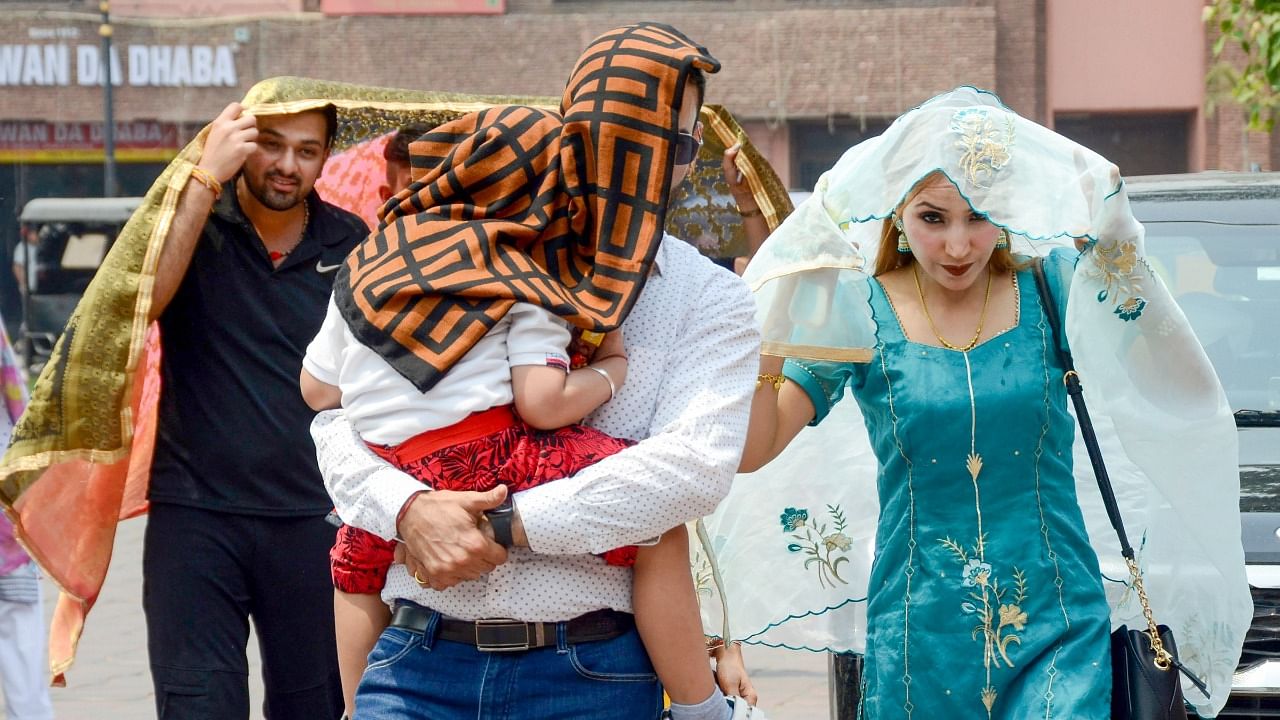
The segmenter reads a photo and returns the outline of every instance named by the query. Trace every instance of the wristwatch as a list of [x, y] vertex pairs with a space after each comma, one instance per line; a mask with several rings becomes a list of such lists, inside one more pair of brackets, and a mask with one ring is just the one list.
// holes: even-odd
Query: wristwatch
[[508, 496], [498, 507], [487, 510], [483, 513], [493, 529], [495, 542], [507, 548], [513, 547], [514, 543], [512, 525], [515, 512], [512, 498]]

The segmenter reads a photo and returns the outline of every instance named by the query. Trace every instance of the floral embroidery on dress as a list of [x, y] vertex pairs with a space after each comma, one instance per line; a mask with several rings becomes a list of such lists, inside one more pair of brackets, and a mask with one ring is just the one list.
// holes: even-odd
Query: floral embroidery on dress
[[1123, 320], [1128, 321], [1137, 319], [1145, 308], [1147, 304], [1146, 300], [1141, 297], [1131, 297], [1116, 307], [1114, 313]]
[[1018, 633], [1022, 632], [1029, 621], [1028, 614], [1021, 608], [1028, 596], [1026, 575], [1019, 568], [1013, 567], [1012, 583], [1001, 584], [991, 564], [982, 558], [981, 548], [985, 545], [984, 538], [979, 538], [971, 550], [967, 550], [951, 537], [939, 541], [947, 549], [951, 551], [961, 565], [961, 587], [969, 589], [960, 605], [963, 614], [975, 616], [977, 621], [970, 636], [975, 640], [983, 639], [983, 660], [987, 673], [988, 682], [981, 692], [981, 700], [990, 714], [998, 694], [991, 680], [992, 670], [1004, 666], [1012, 669], [1015, 664], [1009, 653], [1010, 644], [1021, 645], [1022, 640]]
[[852, 546], [852, 539], [845, 534], [846, 519], [839, 505], [827, 505], [827, 512], [831, 519], [830, 533], [826, 523], [809, 524], [809, 513], [808, 509], [786, 508], [779, 517], [784, 533], [791, 533], [792, 542], [787, 545], [788, 552], [805, 554], [804, 565], [805, 569], [816, 568], [820, 588], [835, 587], [836, 583], [849, 584], [839, 574], [840, 565], [849, 561], [847, 555]]
[[1003, 168], [1011, 159], [1011, 153], [1014, 140], [1014, 124], [1008, 115], [1002, 113], [1003, 127], [998, 127], [987, 109], [968, 108], [953, 114], [949, 130], [960, 135], [956, 147], [964, 152], [958, 162], [969, 184], [976, 187], [990, 187], [995, 172]]
[[1131, 321], [1140, 317], [1147, 303], [1140, 293], [1142, 289], [1142, 276], [1139, 269], [1146, 267], [1138, 255], [1137, 244], [1131, 240], [1117, 243], [1094, 243], [1089, 247], [1095, 259], [1095, 267], [1090, 274], [1101, 279], [1105, 284], [1096, 296], [1099, 303], [1105, 302], [1110, 298], [1118, 301], [1113, 313], [1125, 321]]

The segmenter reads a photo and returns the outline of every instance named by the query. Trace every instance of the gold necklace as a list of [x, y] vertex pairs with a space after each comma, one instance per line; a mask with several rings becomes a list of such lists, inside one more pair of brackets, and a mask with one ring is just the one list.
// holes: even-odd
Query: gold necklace
[[944, 348], [963, 352], [967, 352], [973, 349], [978, 344], [983, 329], [991, 295], [993, 272], [988, 267], [988, 279], [983, 306], [974, 335], [968, 344], [964, 346], [958, 346], [946, 340], [940, 333], [931, 315], [924, 297], [918, 273], [918, 264], [912, 262], [913, 276], [923, 310], [930, 327], [936, 338]]
[[[304, 198], [303, 203], [304, 213], [302, 227], [296, 238], [290, 246], [286, 250], [282, 251], [268, 250], [269, 259], [274, 263], [282, 262], [286, 257], [294, 251], [304, 238], [307, 227], [309, 223], [309, 206]], [[262, 242], [265, 248], [265, 241], [261, 232], [256, 225], [250, 221]]]

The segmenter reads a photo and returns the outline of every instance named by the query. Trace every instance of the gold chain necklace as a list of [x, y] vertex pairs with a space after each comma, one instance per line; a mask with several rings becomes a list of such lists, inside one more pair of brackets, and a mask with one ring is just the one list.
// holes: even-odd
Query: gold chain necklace
[[[269, 259], [274, 263], [282, 262], [286, 257], [294, 251], [304, 238], [309, 222], [309, 206], [304, 198], [303, 203], [304, 215], [301, 229], [293, 243], [287, 249], [282, 251], [268, 250]], [[265, 240], [263, 234], [251, 220], [250, 222], [265, 247]]]
[[920, 282], [918, 271], [918, 264], [912, 262], [913, 276], [923, 310], [930, 327], [936, 338], [945, 348], [962, 352], [967, 352], [973, 349], [978, 344], [984, 326], [991, 295], [993, 273], [988, 266], [988, 279], [983, 306], [974, 335], [968, 344], [964, 346], [958, 346], [945, 339], [938, 330], [927, 306]]

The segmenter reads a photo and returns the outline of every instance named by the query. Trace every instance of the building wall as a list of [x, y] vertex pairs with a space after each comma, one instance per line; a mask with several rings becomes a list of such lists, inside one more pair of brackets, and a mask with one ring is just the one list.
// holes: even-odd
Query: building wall
[[995, 5], [997, 19], [996, 38], [996, 80], [994, 88], [1008, 106], [1020, 114], [1042, 123], [1047, 122], [1045, 41], [1046, 37], [1045, 10], [1046, 0], [996, 0]]
[[[304, 11], [303, 0], [111, 0], [109, 8], [113, 18], [138, 17], [162, 17], [185, 18], [217, 17], [296, 13]], [[94, 10], [93, 3], [87, 10]]]
[[[235, 54], [237, 84], [209, 90], [122, 85], [117, 105], [120, 112], [154, 117], [157, 112], [209, 118], [211, 97], [221, 101], [240, 95], [256, 79], [275, 75], [298, 74], [348, 82], [479, 93], [558, 96], [580, 49], [601, 32], [633, 20], [630, 15], [599, 12], [568, 14], [540, 13], [487, 16], [392, 17], [352, 16], [329, 18], [313, 13], [256, 18], [190, 20], [116, 19], [115, 43], [127, 67], [129, 44], [230, 46]], [[706, 46], [723, 63], [723, 71], [709, 84], [709, 100], [728, 104], [741, 117], [780, 120], [792, 117], [820, 118], [833, 114], [894, 115], [939, 91], [961, 84], [996, 86], [996, 20], [994, 7], [798, 8], [785, 12], [747, 11], [728, 16], [695, 8], [709, 3], [690, 2], [695, 9], [663, 17]], [[74, 76], [70, 85], [0, 85], [0, 107], [17, 108], [31, 116], [83, 120], [97, 118], [100, 95], [94, 87], [77, 85]], [[0, 44], [97, 46], [97, 16], [14, 13], [0, 37]], [[74, 37], [47, 40], [47, 32], [70, 32]], [[332, 51], [317, 52], [317, 37]]]
[[[709, 85], [709, 100], [728, 105], [765, 149], [784, 179], [791, 179], [793, 135], [823, 125], [884, 122], [939, 91], [964, 83], [993, 89], [1015, 110], [1052, 127], [1059, 114], [1135, 115], [1180, 112], [1189, 116], [1188, 168], [1271, 166], [1280, 149], [1264, 136], [1246, 136], [1231, 107], [1210, 118], [1202, 110], [1209, 38], [1199, 19], [1203, 0], [657, 0], [375, 0], [363, 4], [340, 0], [116, 0], [112, 5], [118, 46], [139, 45], [233, 47], [236, 83], [217, 87], [122, 85], [115, 103], [119, 118], [199, 123], [213, 116], [228, 100], [242, 95], [255, 79], [282, 74], [300, 74], [353, 82], [470, 92], [556, 96], [579, 49], [600, 31], [644, 17], [672, 23], [709, 47], [725, 68]], [[49, 44], [51, 32], [74, 31], [73, 44], [97, 44], [97, 2], [9, 2], [0, 43]], [[101, 92], [71, 83], [70, 87], [0, 85], [0, 118], [92, 122], [100, 116]], [[404, 8], [411, 16], [326, 15], [341, 3], [364, 10]]]
[[[256, 79], [280, 75], [302, 75], [355, 83], [486, 94], [557, 96], [582, 47], [602, 32], [644, 16], [673, 24], [704, 45], [722, 62], [723, 70], [709, 81], [708, 101], [726, 105], [753, 130], [765, 132], [762, 145], [785, 181], [790, 181], [792, 123], [808, 119], [807, 127], [890, 118], [943, 90], [964, 84], [998, 88], [999, 23], [1010, 23], [993, 2], [825, 2], [818, 0], [689, 0], [685, 2], [584, 0], [511, 0], [502, 15], [326, 16], [319, 12], [196, 19], [113, 17], [114, 39], [125, 81], [115, 91], [116, 118], [203, 123], [230, 101], [242, 96]], [[101, 120], [102, 95], [99, 85], [78, 83], [78, 67], [69, 68], [69, 82], [5, 84], [4, 45], [43, 52], [51, 45], [65, 45], [74, 65], [82, 46], [96, 53], [98, 16], [93, 13], [17, 11], [0, 35], [0, 119], [94, 122]], [[234, 65], [234, 81], [203, 88], [138, 71], [134, 46], [216, 50]], [[1035, 72], [1008, 74], [1014, 104], [1036, 105]], [[1042, 0], [998, 0], [1016, 10]], [[140, 13], [161, 0], [133, 0]]]
[[[1240, 108], [1224, 105], [1211, 117], [1206, 111], [1205, 74], [1211, 62], [1209, 47], [1216, 35], [1202, 23], [1203, 0], [1074, 0], [1048, 3], [1048, 62], [1047, 85], [1050, 122], [1058, 115], [1095, 115], [1101, 124], [1119, 116], [1151, 116], [1155, 127], [1172, 111], [1187, 116], [1186, 169], [1194, 171], [1209, 169], [1272, 169], [1273, 143], [1266, 133], [1246, 132]], [[1152, 138], [1150, 154], [1168, 152], [1164, 138]], [[1229, 51], [1228, 57], [1238, 61], [1240, 55]]]
[[[1226, 102], [1220, 102], [1212, 113], [1206, 112], [1204, 118], [1204, 135], [1202, 149], [1205, 168], [1228, 170], [1280, 170], [1280, 141], [1275, 134], [1247, 130], [1247, 114], [1244, 109]], [[1243, 64], [1243, 55], [1237, 46], [1228, 44], [1224, 53], [1223, 61], [1239, 66]], [[1204, 57], [1207, 66], [1215, 62], [1210, 56], [1209, 46], [1216, 38], [1216, 30], [1211, 29], [1208, 34]]]
[[1048, 95], [1054, 111], [1169, 110], [1193, 110], [1201, 107], [1204, 94], [1204, 56], [1205, 32], [1201, 17], [1204, 0], [1073, 0], [1048, 3]]

